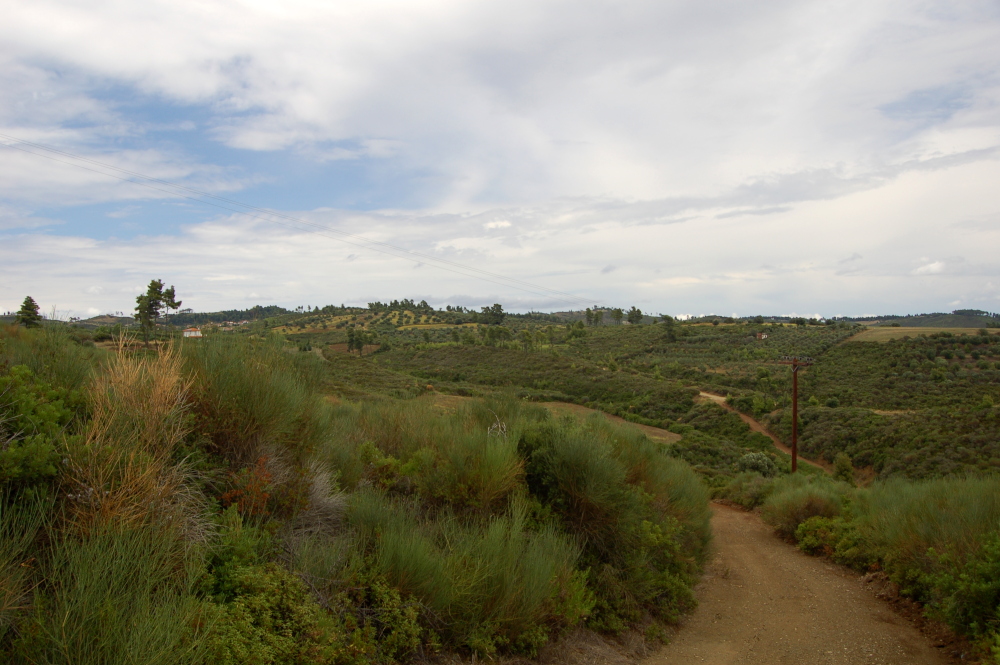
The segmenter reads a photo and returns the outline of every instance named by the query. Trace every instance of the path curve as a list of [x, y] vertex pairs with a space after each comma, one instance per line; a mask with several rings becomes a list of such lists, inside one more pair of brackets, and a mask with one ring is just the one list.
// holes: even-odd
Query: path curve
[[700, 607], [677, 628], [668, 645], [641, 665], [705, 664], [710, 665], [773, 665], [777, 664], [844, 665], [946, 665], [953, 662], [908, 622], [868, 591], [855, 573], [816, 557], [811, 557], [775, 537], [772, 530], [755, 515], [713, 503], [714, 554], [702, 582], [695, 588]]
[[[748, 415], [741, 413], [728, 404], [725, 397], [718, 394], [700, 391], [699, 396], [703, 398], [708, 399], [718, 404], [727, 410], [737, 414], [753, 431], [763, 434], [771, 439], [775, 447], [787, 454], [791, 456], [791, 449], [782, 442], [777, 436], [772, 433], [760, 422]], [[829, 471], [830, 466], [804, 458], [800, 453], [797, 458], [800, 462]]]

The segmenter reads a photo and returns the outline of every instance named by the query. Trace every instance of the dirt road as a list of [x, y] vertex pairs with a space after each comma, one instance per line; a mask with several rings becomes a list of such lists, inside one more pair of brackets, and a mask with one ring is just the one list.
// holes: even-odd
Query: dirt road
[[713, 521], [715, 554], [697, 591], [700, 606], [676, 631], [668, 645], [656, 655], [643, 661], [643, 665], [705, 664], [710, 665], [800, 664], [833, 665], [946, 665], [952, 662], [911, 625], [865, 589], [856, 575], [818, 558], [810, 557], [776, 538], [771, 529], [755, 515], [715, 504]]
[[[712, 393], [702, 391], [698, 394], [700, 398], [714, 402], [726, 409], [735, 413], [754, 431], [768, 436], [772, 441], [776, 448], [790, 455], [792, 450], [783, 443], [780, 439], [765, 428], [761, 423], [750, 416], [737, 411], [727, 403], [724, 396]], [[806, 459], [799, 455], [798, 458], [800, 462], [819, 468], [823, 468], [829, 471], [829, 466]]]

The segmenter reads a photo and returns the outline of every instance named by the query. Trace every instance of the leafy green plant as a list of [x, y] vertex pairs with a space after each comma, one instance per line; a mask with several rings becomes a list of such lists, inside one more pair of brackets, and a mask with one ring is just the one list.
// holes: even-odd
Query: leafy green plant
[[764, 504], [761, 513], [764, 520], [774, 526], [778, 534], [786, 538], [793, 538], [800, 524], [813, 517], [833, 518], [841, 514], [844, 499], [849, 486], [831, 481], [825, 477], [796, 474], [779, 479], [775, 484], [774, 489]]
[[82, 407], [82, 396], [77, 392], [54, 387], [38, 378], [27, 366], [18, 365], [10, 368], [6, 376], [0, 376], [0, 487], [8, 484], [22, 486], [53, 478], [56, 473], [56, 464], [65, 445], [65, 431]]

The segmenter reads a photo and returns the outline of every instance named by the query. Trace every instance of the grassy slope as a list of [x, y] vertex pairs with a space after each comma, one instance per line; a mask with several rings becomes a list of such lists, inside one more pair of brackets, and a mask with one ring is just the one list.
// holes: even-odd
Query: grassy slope
[[[381, 395], [413, 382], [366, 359], [323, 360], [311, 353], [291, 352], [281, 340], [218, 335], [170, 352], [109, 355], [57, 332], [0, 331], [0, 388], [16, 401], [0, 407], [0, 559], [0, 661], [23, 663], [389, 663], [442, 648], [487, 656], [504, 653], [532, 655], [551, 638], [582, 625], [617, 633], [655, 618], [670, 622], [692, 606], [691, 589], [706, 553], [709, 514], [706, 489], [688, 465], [665, 454], [664, 445], [599, 417], [580, 422], [552, 419], [543, 408], [503, 395], [443, 414], [426, 401], [387, 399]], [[355, 387], [357, 402], [333, 405], [316, 391], [338, 380]]]
[[616, 415], [633, 414], [652, 421], [674, 419], [690, 410], [697, 391], [683, 387], [674, 381], [658, 380], [642, 374], [614, 370], [600, 364], [545, 351], [527, 352], [506, 348], [449, 344], [419, 348], [396, 349], [378, 356], [377, 362], [425, 379], [469, 383], [497, 387], [512, 386], [528, 389], [543, 398], [567, 401], [598, 407]]

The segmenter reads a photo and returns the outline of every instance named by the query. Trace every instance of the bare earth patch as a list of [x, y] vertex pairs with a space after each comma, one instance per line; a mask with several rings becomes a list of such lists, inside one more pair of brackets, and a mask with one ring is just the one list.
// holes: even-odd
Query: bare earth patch
[[659, 653], [643, 661], [643, 665], [670, 665], [681, 663], [760, 665], [784, 664], [849, 665], [944, 665], [958, 661], [949, 645], [928, 638], [868, 588], [869, 580], [820, 558], [811, 557], [775, 537], [771, 529], [754, 514], [715, 504], [713, 522], [715, 552], [707, 568], [705, 578], [696, 589], [700, 607], [675, 630], [670, 643]]

